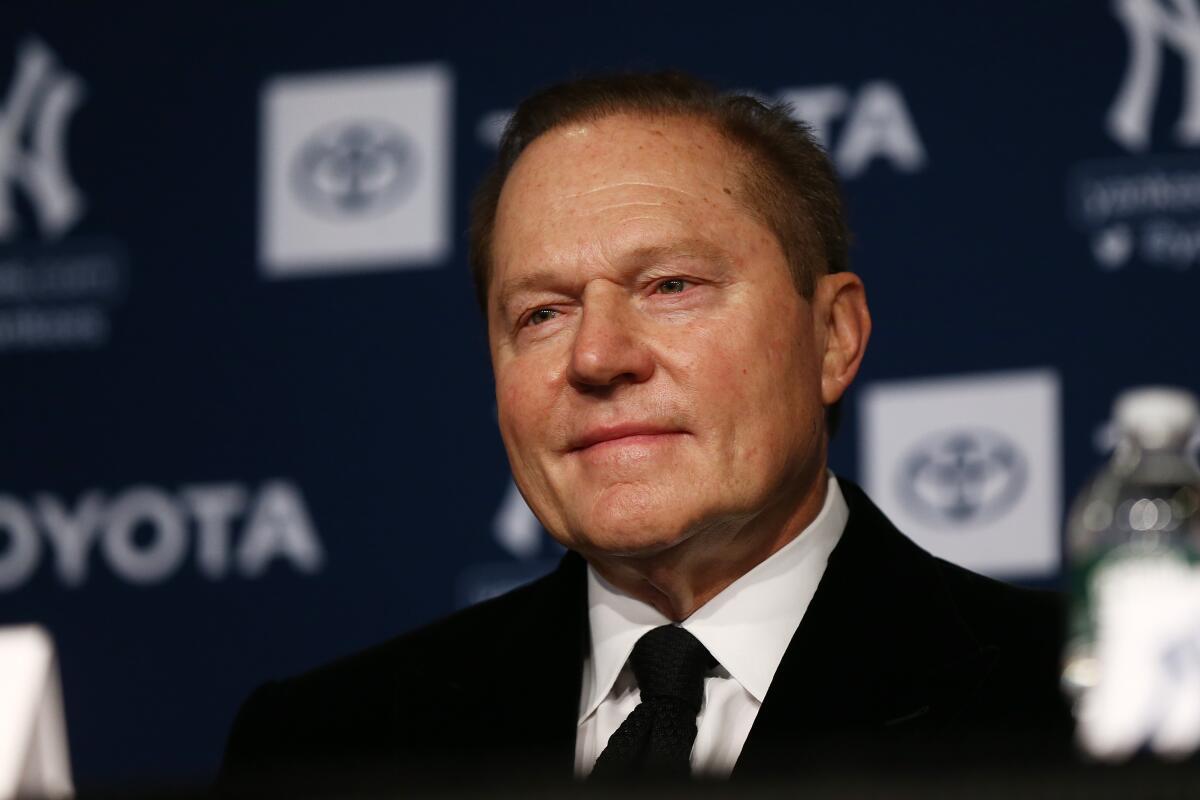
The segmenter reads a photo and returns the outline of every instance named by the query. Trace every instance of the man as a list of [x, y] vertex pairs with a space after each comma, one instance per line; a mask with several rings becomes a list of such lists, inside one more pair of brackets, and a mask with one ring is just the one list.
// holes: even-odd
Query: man
[[502, 435], [518, 487], [547, 530], [571, 551], [556, 572], [540, 581], [322, 670], [260, 690], [243, 708], [229, 743], [225, 773], [403, 770], [449, 758], [475, 767], [532, 762], [557, 775], [693, 774], [737, 778], [816, 769], [837, 762], [892, 764], [915, 757], [986, 758], [1014, 752], [1043, 753], [1065, 740], [1070, 725], [1057, 692], [1058, 610], [1053, 598], [1004, 586], [932, 558], [903, 537], [854, 485], [826, 472], [829, 419], [860, 366], [871, 329], [862, 280], [845, 270], [847, 241], [835, 176], [806, 128], [752, 98], [722, 95], [694, 79], [674, 73], [580, 80], [542, 91], [518, 107], [472, 212], [472, 263], [487, 324]]

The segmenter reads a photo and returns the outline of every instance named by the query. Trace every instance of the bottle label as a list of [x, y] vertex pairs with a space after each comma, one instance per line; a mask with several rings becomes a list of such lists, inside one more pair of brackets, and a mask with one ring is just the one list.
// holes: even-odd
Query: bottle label
[[1185, 557], [1162, 549], [1149, 552], [1120, 547], [1095, 566], [1088, 581], [1095, 627], [1096, 683], [1080, 697], [1077, 710], [1079, 740], [1085, 751], [1100, 759], [1121, 759], [1147, 747], [1164, 756], [1185, 756], [1200, 746], [1200, 569], [1189, 564]]

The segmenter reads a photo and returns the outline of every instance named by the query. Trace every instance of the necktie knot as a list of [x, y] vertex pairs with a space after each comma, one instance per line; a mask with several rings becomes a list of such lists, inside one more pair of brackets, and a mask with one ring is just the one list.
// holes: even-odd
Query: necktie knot
[[592, 777], [599, 778], [644, 773], [683, 776], [688, 775], [690, 754], [697, 732], [696, 718], [702, 704], [705, 673], [717, 663], [705, 647], [691, 633], [677, 626], [665, 625], [654, 629], [643, 635], [636, 644], [630, 657], [630, 665], [637, 680], [641, 697], [639, 704], [613, 734], [596, 762]]
[[636, 644], [630, 658], [630, 664], [636, 678], [643, 701], [664, 700], [677, 702], [690, 711], [693, 716], [699, 711], [703, 698], [704, 675], [717, 663], [698, 639], [685, 629], [672, 625], [663, 625], [644, 634]]

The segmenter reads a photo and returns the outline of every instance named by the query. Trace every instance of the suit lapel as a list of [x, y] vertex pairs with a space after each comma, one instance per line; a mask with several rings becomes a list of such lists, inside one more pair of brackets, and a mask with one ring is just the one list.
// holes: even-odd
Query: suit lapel
[[858, 487], [845, 480], [839, 482], [851, 511], [848, 523], [811, 603], [780, 664], [735, 769], [735, 777], [810, 764], [812, 759], [845, 754], [847, 748], [922, 740], [947, 725], [987, 675], [997, 651], [976, 641], [943, 591], [935, 560], [899, 533]]

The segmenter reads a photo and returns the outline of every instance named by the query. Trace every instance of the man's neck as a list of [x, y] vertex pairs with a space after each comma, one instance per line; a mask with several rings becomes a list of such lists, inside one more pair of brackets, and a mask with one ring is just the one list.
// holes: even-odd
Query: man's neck
[[682, 621], [730, 585], [790, 542], [810, 525], [820, 512], [828, 490], [828, 475], [822, 468], [807, 487], [778, 508], [769, 508], [754, 517], [694, 532], [675, 547], [647, 556], [611, 556], [603, 554], [586, 554], [588, 561], [604, 579], [620, 590], [652, 606], [674, 621]]

